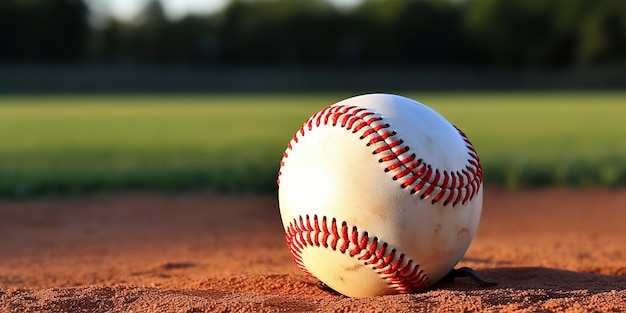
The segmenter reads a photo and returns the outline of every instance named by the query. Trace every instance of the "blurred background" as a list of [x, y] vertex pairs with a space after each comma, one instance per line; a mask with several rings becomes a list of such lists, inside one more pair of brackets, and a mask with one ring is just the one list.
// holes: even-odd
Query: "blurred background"
[[4, 0], [0, 2], [0, 196], [10, 198], [85, 194], [126, 190], [233, 192], [274, 192], [279, 160], [289, 138], [307, 117], [323, 107], [356, 94], [380, 91], [406, 94], [435, 108], [464, 130], [476, 144], [484, 164], [487, 182], [512, 188], [556, 185], [579, 186], [620, 186], [626, 184], [626, 148], [621, 135], [626, 130], [621, 119], [626, 113], [626, 1], [619, 0], [276, 0]]
[[493, 0], [214, 0], [207, 1], [193, 0], [49, 0], [3, 0], [0, 6], [0, 90], [7, 92], [34, 91], [219, 91], [229, 90], [276, 91], [395, 89], [623, 88], [626, 80], [626, 4], [619, 0], [516, 0], [504, 2]]

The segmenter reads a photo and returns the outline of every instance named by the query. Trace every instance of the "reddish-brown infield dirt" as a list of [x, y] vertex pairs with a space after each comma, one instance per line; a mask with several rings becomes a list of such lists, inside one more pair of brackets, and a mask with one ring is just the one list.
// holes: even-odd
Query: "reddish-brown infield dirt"
[[559, 189], [529, 190], [512, 192], [488, 187], [480, 226], [470, 248], [458, 266], [471, 266], [484, 278], [500, 282], [496, 287], [482, 288], [466, 277], [440, 284], [423, 293], [367, 298], [348, 298], [328, 293], [316, 288], [314, 280], [303, 275], [292, 261], [285, 243], [276, 196], [173, 195], [131, 194], [96, 196], [78, 199], [0, 202], [0, 312], [409, 312], [626, 312], [626, 190], [569, 190]]

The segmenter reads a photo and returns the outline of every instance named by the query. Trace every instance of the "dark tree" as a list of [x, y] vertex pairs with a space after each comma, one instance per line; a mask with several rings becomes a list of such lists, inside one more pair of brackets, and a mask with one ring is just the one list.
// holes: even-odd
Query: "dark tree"
[[73, 61], [81, 59], [85, 53], [87, 35], [89, 31], [87, 8], [83, 2], [78, 0], [55, 0], [37, 1], [15, 0], [3, 0], [0, 6], [0, 58], [7, 61]]

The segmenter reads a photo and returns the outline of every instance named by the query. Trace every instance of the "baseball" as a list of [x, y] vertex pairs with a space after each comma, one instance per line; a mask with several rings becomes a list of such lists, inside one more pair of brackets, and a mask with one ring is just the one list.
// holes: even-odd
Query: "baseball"
[[466, 252], [476, 232], [482, 209], [482, 170], [477, 153], [465, 134], [432, 109], [423, 104], [402, 96], [387, 94], [369, 94], [350, 98], [327, 107], [311, 116], [294, 135], [284, 152], [278, 176], [278, 192], [281, 216], [287, 243], [294, 261], [299, 268], [341, 294], [351, 297], [361, 297], [415, 292], [427, 289], [450, 272]]

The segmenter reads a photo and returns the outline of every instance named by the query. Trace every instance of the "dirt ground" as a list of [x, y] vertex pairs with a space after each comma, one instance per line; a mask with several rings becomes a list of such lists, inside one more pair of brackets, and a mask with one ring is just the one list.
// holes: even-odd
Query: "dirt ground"
[[315, 281], [304, 276], [294, 264], [286, 247], [275, 196], [239, 196], [124, 194], [73, 199], [20, 202], [0, 201], [0, 312], [395, 312], [626, 312], [626, 190], [571, 190], [553, 189], [511, 192], [487, 187], [481, 224], [469, 250], [458, 266], [474, 267], [485, 278], [500, 282], [497, 287], [483, 288], [467, 278], [457, 278], [455, 282], [442, 283], [423, 293], [369, 298], [347, 298], [316, 289]]

